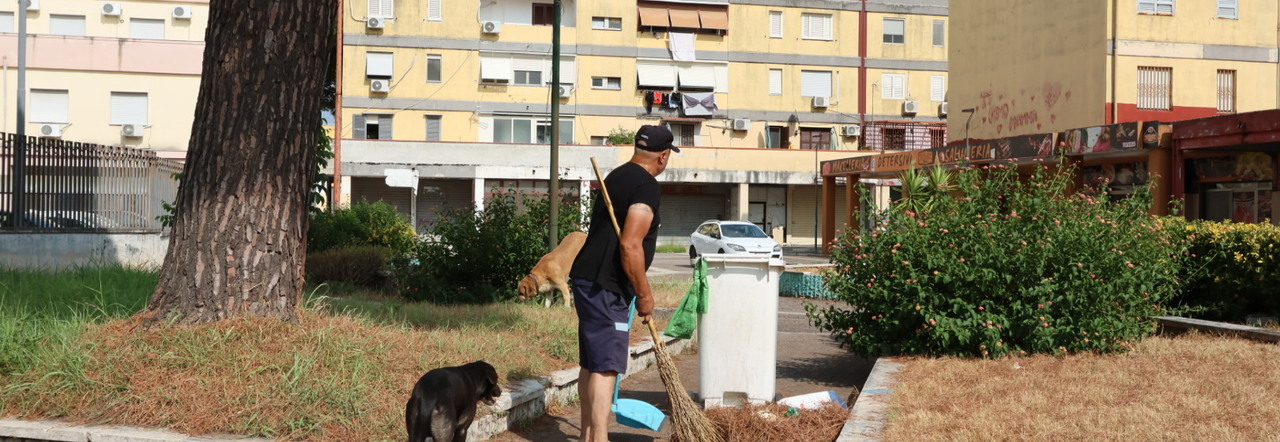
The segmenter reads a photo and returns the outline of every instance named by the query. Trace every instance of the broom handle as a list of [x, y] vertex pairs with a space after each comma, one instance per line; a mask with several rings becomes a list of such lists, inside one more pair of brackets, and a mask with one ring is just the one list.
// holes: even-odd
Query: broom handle
[[[595, 157], [591, 157], [591, 162], [605, 201], [607, 210], [616, 234], [620, 241], [621, 237], [621, 232], [611, 200], [611, 199]], [[649, 321], [644, 321], [648, 327], [655, 346], [660, 352], [665, 350], [661, 339], [652, 321]]]

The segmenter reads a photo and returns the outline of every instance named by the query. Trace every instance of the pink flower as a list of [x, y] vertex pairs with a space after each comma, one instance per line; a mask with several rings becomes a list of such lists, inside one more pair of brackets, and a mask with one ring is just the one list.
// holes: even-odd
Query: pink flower
[[978, 309], [980, 311], [984, 311], [985, 309], [985, 307], [983, 306], [979, 306]]

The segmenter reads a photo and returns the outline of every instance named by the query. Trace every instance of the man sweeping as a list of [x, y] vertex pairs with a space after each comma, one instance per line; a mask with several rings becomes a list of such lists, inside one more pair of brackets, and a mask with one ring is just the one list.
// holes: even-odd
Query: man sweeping
[[636, 313], [645, 324], [649, 321], [654, 307], [654, 298], [646, 273], [653, 260], [660, 221], [658, 213], [661, 197], [660, 186], [655, 178], [667, 168], [672, 151], [680, 152], [673, 144], [673, 135], [666, 127], [645, 125], [636, 132], [636, 146], [630, 161], [614, 169], [604, 180], [621, 229], [621, 239], [615, 231], [606, 205], [600, 196], [596, 198], [587, 240], [576, 259], [570, 273], [579, 325], [580, 373], [578, 383], [583, 433], [580, 440], [586, 442], [605, 442], [608, 438], [608, 426], [612, 394], [618, 373], [626, 372], [629, 342], [629, 312], [632, 302], [636, 303]]

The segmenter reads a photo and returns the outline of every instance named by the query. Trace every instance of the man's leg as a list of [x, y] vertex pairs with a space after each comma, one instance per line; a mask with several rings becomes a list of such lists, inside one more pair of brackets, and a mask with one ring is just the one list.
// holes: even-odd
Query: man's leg
[[601, 373], [592, 373], [582, 368], [580, 372], [579, 389], [583, 434], [581, 441], [586, 442], [608, 442], [608, 427], [612, 402], [612, 393], [617, 377], [617, 373], [612, 371]]

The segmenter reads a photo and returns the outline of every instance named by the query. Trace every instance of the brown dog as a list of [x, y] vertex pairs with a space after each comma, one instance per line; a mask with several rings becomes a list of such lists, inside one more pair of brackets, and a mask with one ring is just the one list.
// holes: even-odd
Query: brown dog
[[553, 297], [549, 292], [557, 290], [561, 293], [566, 307], [571, 306], [572, 297], [568, 284], [569, 272], [577, 255], [585, 242], [587, 235], [582, 232], [573, 232], [566, 236], [554, 250], [542, 257], [532, 270], [518, 283], [519, 299], [527, 300], [535, 297], [543, 293], [548, 293], [544, 300], [544, 305], [550, 307]]

